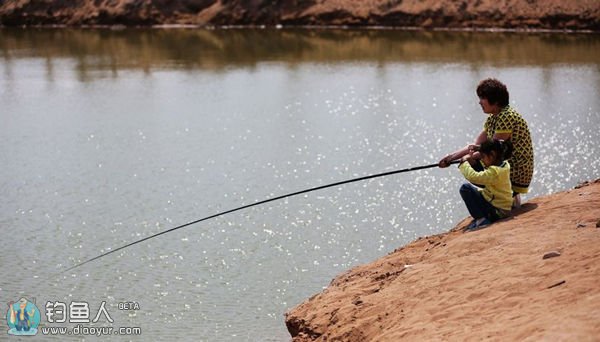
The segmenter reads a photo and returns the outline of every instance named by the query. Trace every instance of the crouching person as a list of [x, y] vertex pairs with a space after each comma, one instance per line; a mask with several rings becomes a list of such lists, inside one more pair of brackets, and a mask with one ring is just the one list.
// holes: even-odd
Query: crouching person
[[[485, 227], [499, 219], [509, 216], [513, 202], [510, 175], [510, 166], [506, 159], [510, 158], [512, 147], [510, 141], [488, 140], [481, 144], [478, 151], [480, 159], [476, 160], [472, 154], [468, 154], [463, 157], [459, 165], [459, 169], [463, 175], [470, 183], [463, 184], [460, 189], [461, 196], [474, 220], [467, 226], [467, 230], [475, 230]], [[483, 171], [476, 171], [471, 164], [481, 163]], [[477, 183], [480, 187], [472, 185]]]

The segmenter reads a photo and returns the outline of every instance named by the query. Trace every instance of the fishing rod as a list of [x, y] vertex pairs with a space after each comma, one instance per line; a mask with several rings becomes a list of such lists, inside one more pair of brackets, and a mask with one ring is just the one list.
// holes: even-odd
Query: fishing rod
[[[267, 199], [228, 210], [224, 211], [196, 220], [171, 228], [132, 242], [77, 264], [66, 269], [61, 273], [64, 273], [111, 254], [131, 246], [156, 237], [194, 224], [234, 212], [274, 201], [323, 189], [360, 181], [402, 173], [420, 170], [429, 168], [438, 167], [438, 163], [414, 167], [364, 176], [347, 180], [319, 186], [279, 196]], [[450, 164], [456, 164], [461, 161], [457, 160], [449, 163]]]

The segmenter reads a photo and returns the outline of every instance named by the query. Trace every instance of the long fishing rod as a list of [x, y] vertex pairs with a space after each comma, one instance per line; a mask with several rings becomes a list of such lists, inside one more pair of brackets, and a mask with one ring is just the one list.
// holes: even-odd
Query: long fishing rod
[[[422, 166], [414, 167], [370, 175], [337, 182], [307, 189], [279, 196], [267, 199], [228, 210], [177, 226], [163, 231], [129, 243], [118, 248], [114, 249], [92, 258], [70, 267], [63, 271], [62, 273], [67, 272], [88, 263], [131, 246], [156, 237], [191, 225], [240, 210], [278, 200], [327, 188], [365, 180], [375, 178], [430, 168], [437, 167], [439, 164], [432, 164]], [[459, 163], [459, 159], [450, 163], [451, 164]]]

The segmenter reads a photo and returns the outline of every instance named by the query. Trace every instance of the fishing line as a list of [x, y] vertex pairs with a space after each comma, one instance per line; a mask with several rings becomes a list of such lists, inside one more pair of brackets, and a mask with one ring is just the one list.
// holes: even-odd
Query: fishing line
[[[70, 267], [63, 271], [62, 273], [67, 272], [108, 255], [124, 249], [131, 246], [159, 236], [188, 226], [204, 221], [234, 212], [274, 201], [315, 191], [327, 188], [365, 180], [375, 178], [430, 168], [438, 167], [438, 163], [427, 165], [414, 167], [398, 170], [365, 176], [315, 187], [279, 196], [267, 199], [228, 210], [177, 226], [163, 231], [129, 243], [118, 248], [114, 249], [92, 258]], [[449, 164], [455, 164], [460, 162], [457, 159]]]

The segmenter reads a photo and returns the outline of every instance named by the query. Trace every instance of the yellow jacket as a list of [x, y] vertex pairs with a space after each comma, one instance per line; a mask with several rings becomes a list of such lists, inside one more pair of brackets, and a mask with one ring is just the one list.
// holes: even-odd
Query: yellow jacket
[[490, 166], [479, 172], [475, 171], [468, 162], [464, 162], [459, 165], [459, 168], [464, 177], [469, 181], [475, 184], [485, 185], [485, 188], [481, 189], [480, 190], [485, 200], [489, 202], [495, 207], [507, 211], [511, 210], [513, 201], [512, 196], [512, 191], [510, 177], [510, 165], [506, 160], [499, 166]]

